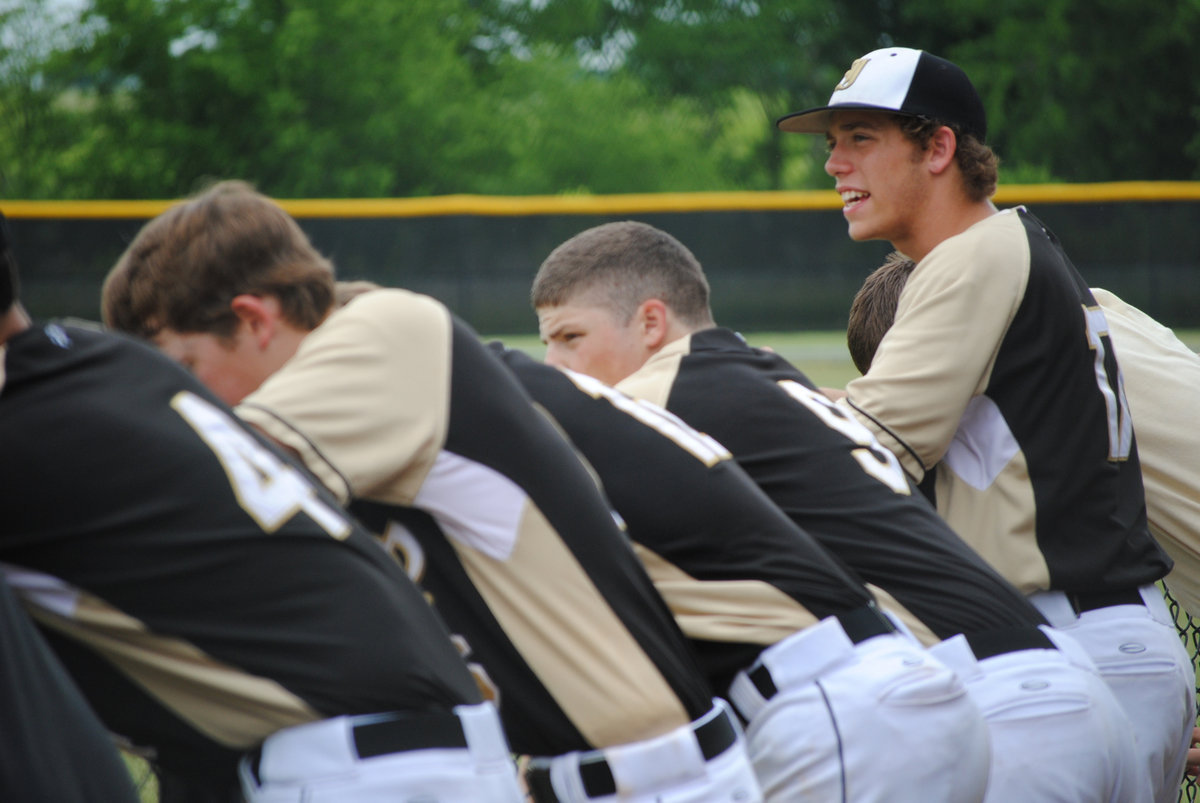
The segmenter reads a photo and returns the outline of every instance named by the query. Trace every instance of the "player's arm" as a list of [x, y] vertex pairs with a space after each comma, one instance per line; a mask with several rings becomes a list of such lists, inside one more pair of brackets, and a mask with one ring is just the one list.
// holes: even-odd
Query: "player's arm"
[[1023, 297], [1028, 271], [1015, 263], [1012, 254], [1027, 254], [1023, 241], [1008, 242], [1009, 236], [956, 244], [951, 240], [932, 252], [913, 273], [899, 301], [895, 322], [882, 340], [867, 374], [848, 383], [844, 401], [890, 450], [896, 454], [910, 475], [920, 482], [927, 467], [937, 464], [947, 450], [969, 401], [986, 387], [998, 347]]
[[386, 501], [409, 505], [444, 440], [449, 389], [450, 316], [446, 309], [431, 299], [399, 291], [380, 291], [365, 295], [334, 315], [306, 338], [293, 358], [237, 407], [238, 415], [296, 454], [343, 502], [350, 496], [376, 496], [375, 492], [386, 488]]

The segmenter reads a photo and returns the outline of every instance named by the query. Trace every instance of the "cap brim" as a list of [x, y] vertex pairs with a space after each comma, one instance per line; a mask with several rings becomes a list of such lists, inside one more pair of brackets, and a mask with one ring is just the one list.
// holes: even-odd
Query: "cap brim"
[[913, 116], [908, 113], [893, 108], [877, 105], [862, 103], [843, 103], [813, 108], [785, 115], [776, 121], [776, 127], [783, 132], [799, 133], [824, 134], [828, 132], [830, 116], [835, 111], [853, 109], [859, 109], [879, 111], [898, 115]]

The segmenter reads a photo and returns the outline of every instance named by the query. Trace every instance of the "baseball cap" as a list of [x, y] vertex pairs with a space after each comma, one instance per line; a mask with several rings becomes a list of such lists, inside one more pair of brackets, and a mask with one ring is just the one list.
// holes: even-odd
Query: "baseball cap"
[[16, 271], [16, 263], [10, 250], [7, 223], [3, 213], [0, 213], [0, 313], [6, 312], [16, 300], [18, 289], [18, 281]]
[[930, 119], [959, 126], [962, 132], [975, 135], [981, 142], [985, 140], [987, 125], [986, 114], [981, 98], [963, 70], [951, 62], [921, 50], [899, 47], [890, 47], [873, 51], [854, 61], [834, 90], [827, 105], [808, 109], [783, 116], [775, 123], [781, 131], [823, 134], [827, 131], [830, 112], [840, 109], [874, 109]]

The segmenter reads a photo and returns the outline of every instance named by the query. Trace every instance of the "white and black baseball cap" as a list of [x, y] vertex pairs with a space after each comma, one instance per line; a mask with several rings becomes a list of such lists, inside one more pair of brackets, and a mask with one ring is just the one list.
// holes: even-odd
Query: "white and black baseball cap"
[[856, 60], [835, 88], [827, 105], [808, 109], [783, 116], [775, 124], [784, 132], [826, 134], [831, 111], [842, 109], [874, 109], [923, 118], [958, 126], [962, 133], [975, 135], [981, 142], [985, 141], [987, 127], [986, 114], [982, 100], [964, 71], [953, 63], [924, 51], [899, 47], [890, 47], [873, 51]]

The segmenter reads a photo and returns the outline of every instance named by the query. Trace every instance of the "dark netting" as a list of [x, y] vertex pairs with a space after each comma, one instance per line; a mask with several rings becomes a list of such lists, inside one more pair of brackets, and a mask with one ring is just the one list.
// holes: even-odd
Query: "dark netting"
[[[1200, 659], [1196, 656], [1200, 655], [1200, 621], [1190, 616], [1183, 608], [1171, 595], [1168, 590], [1164, 588], [1164, 595], [1169, 609], [1175, 621], [1182, 640], [1192, 657], [1194, 675], [1200, 667]], [[1185, 774], [1180, 791], [1179, 800], [1193, 803], [1200, 798], [1200, 787], [1197, 783], [1197, 779]], [[1197, 694], [1200, 698], [1200, 680], [1197, 680]], [[1200, 717], [1196, 723], [1200, 726]]]
[[[839, 210], [757, 211], [731, 209], [726, 211], [600, 215], [546, 214], [515, 216], [460, 215], [380, 218], [303, 217], [299, 220], [318, 248], [336, 262], [342, 279], [367, 279], [424, 292], [439, 298], [483, 333], [536, 333], [535, 318], [528, 304], [528, 285], [541, 260], [560, 242], [589, 226], [632, 217], [667, 230], [691, 248], [705, 267], [713, 287], [714, 310], [720, 323], [744, 331], [844, 329], [849, 302], [866, 274], [879, 265], [889, 248], [885, 243], [850, 242]], [[1031, 210], [1056, 232], [1089, 283], [1110, 289], [1171, 327], [1200, 327], [1200, 227], [1194, 226], [1200, 202], [1125, 202], [1030, 205]], [[144, 221], [131, 219], [10, 218], [15, 251], [22, 268], [25, 300], [35, 315], [98, 318], [98, 294], [104, 275]]]

